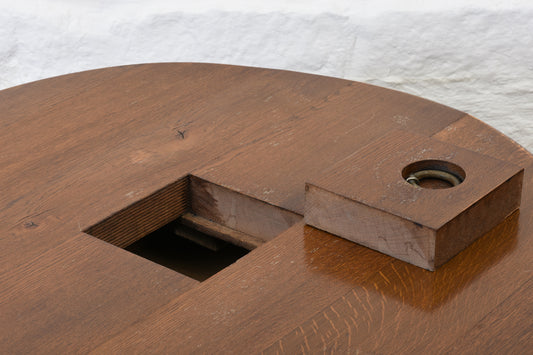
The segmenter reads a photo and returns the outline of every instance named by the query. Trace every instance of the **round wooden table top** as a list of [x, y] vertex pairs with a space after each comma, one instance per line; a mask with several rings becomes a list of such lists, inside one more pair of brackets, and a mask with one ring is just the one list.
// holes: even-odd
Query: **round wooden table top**
[[[533, 268], [531, 263], [533, 224], [532, 155], [497, 131], [465, 113], [411, 95], [352, 81], [285, 71], [221, 65], [184, 63], [125, 66], [71, 74], [0, 91], [0, 233], [0, 347], [4, 353], [69, 353], [78, 352], [115, 353], [213, 353], [217, 352], [264, 353], [526, 353], [533, 348]], [[397, 129], [419, 134], [525, 167], [521, 208], [433, 273], [306, 225], [303, 217], [305, 183], [366, 145]], [[123, 249], [145, 235], [197, 207], [188, 200], [192, 184], [202, 187], [207, 182], [226, 201], [238, 201], [225, 207], [229, 214], [220, 217], [228, 226], [258, 237], [255, 249], [202, 283]], [[204, 201], [207, 214], [215, 201]]]

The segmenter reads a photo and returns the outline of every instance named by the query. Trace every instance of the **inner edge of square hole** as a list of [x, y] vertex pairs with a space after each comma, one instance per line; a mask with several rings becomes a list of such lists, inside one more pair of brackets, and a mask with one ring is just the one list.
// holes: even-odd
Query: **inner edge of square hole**
[[[204, 281], [244, 256], [250, 251], [271, 239], [300, 220], [302, 216], [196, 177], [188, 175], [117, 212], [88, 228], [83, 232], [199, 281]], [[228, 205], [242, 204], [242, 212], [236, 215], [224, 210]]]

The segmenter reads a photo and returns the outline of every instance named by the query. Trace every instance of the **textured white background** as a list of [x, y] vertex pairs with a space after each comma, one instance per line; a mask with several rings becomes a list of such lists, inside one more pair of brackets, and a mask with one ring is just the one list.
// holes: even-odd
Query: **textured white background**
[[229, 0], [223, 1], [195, 0], [191, 2], [163, 0], [30, 0], [9, 1], [0, 0], [0, 89], [52, 76], [89, 69], [133, 63], [187, 61], [226, 63], [285, 69], [321, 74], [366, 82], [396, 89], [434, 100], [472, 114], [507, 134], [529, 150], [533, 152], [533, 1], [501, 1], [493, 0], [464, 2], [455, 0], [437, 1], [285, 0], [253, 1]]

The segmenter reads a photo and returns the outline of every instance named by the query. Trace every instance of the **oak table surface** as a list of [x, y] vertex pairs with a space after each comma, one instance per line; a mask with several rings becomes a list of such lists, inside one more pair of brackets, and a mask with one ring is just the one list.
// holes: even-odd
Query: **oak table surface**
[[[124, 66], [61, 76], [0, 91], [0, 327], [0, 347], [3, 353], [153, 353], [229, 352], [244, 353], [527, 353], [533, 349], [533, 268], [531, 263], [533, 223], [532, 155], [494, 129], [463, 112], [407, 94], [350, 81], [293, 72], [223, 65], [182, 63]], [[521, 209], [433, 273], [305, 225], [303, 221], [305, 181], [313, 180], [338, 161], [397, 128], [413, 132], [525, 167]], [[199, 282], [85, 233], [92, 226], [190, 175], [294, 216], [296, 223], [204, 282]], [[184, 212], [189, 206], [180, 206], [173, 213]]]

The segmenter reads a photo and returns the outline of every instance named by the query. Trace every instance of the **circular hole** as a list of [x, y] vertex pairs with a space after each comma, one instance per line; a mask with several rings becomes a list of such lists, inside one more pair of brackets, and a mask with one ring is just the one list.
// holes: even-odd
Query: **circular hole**
[[435, 189], [451, 188], [462, 183], [466, 177], [465, 171], [459, 166], [450, 162], [438, 160], [424, 160], [409, 164], [402, 171], [402, 175], [405, 180], [412, 185], [424, 188]]

